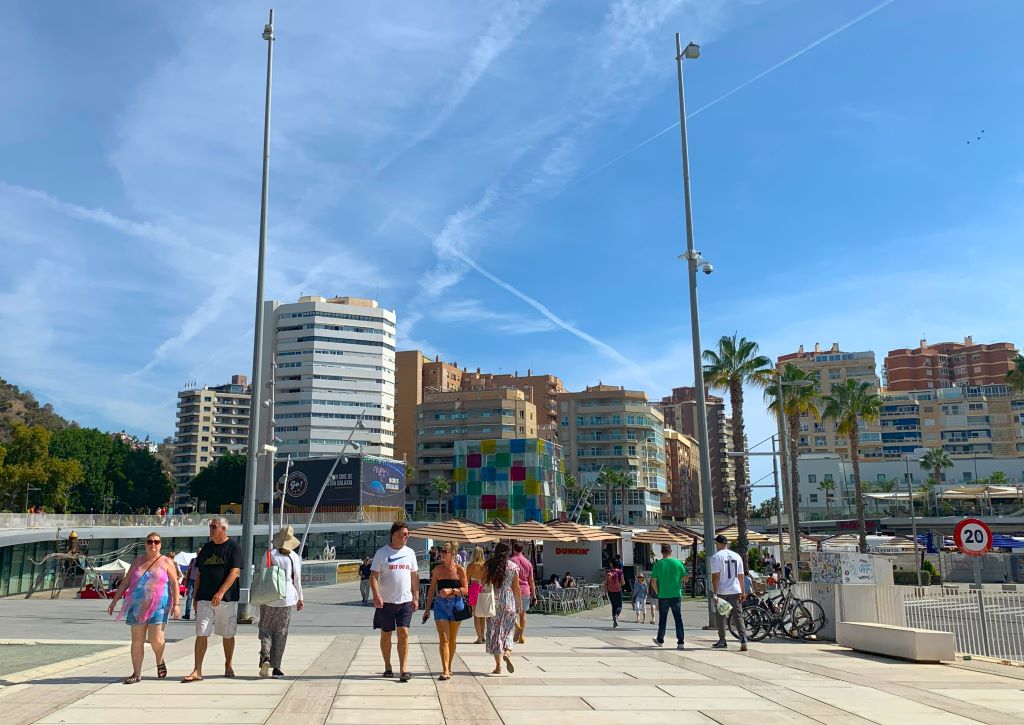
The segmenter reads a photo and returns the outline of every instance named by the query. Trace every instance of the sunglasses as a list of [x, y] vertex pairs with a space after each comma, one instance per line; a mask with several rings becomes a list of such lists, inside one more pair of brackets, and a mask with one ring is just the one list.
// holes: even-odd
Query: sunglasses
[[162, 541], [158, 540], [146, 539], [146, 543], [150, 545], [160, 545]]

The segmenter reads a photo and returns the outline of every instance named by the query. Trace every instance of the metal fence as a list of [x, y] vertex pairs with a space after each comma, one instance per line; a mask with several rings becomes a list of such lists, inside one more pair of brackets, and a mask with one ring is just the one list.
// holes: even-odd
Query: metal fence
[[[56, 514], [0, 513], [0, 530], [106, 527], [151, 527], [205, 526], [215, 514], [146, 515], [124, 514]], [[387, 523], [395, 520], [395, 514], [378, 511], [359, 512], [318, 512], [313, 523], [329, 524], [336, 523]], [[308, 519], [308, 513], [285, 513], [286, 523], [296, 527], [305, 525]], [[440, 521], [449, 519], [452, 515], [445, 513], [416, 514], [414, 521]], [[230, 525], [239, 525], [242, 517], [237, 514], [224, 515]], [[268, 522], [267, 514], [257, 514], [255, 524], [266, 526]]]

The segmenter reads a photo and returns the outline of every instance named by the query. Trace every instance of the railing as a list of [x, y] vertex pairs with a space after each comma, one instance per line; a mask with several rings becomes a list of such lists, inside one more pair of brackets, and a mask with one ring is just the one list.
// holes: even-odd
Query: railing
[[[108, 527], [141, 527], [156, 528], [160, 527], [205, 526], [216, 514], [145, 515], [127, 514], [54, 514], [0, 513], [0, 530]], [[377, 511], [360, 512], [318, 512], [314, 519], [314, 524], [357, 523], [387, 523], [395, 520], [395, 514]], [[410, 517], [400, 517], [412, 521], [443, 521], [451, 518], [451, 513], [416, 513]], [[308, 513], [285, 513], [286, 523], [295, 527], [306, 524]], [[241, 516], [237, 514], [224, 515], [230, 525], [238, 526], [241, 522]], [[256, 526], [268, 524], [267, 514], [256, 514]]]
[[988, 657], [1024, 664], [1024, 592], [944, 587], [872, 586], [846, 586], [841, 589], [838, 615], [844, 621], [875, 621], [880, 623], [950, 632], [954, 634], [956, 651], [963, 654]]

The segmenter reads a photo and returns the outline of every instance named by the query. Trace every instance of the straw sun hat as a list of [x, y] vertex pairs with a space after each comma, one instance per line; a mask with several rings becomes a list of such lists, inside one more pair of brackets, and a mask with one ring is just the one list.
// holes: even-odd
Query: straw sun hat
[[294, 529], [290, 526], [286, 526], [277, 532], [272, 540], [272, 545], [275, 549], [293, 551], [299, 546], [300, 542], [294, 535]]

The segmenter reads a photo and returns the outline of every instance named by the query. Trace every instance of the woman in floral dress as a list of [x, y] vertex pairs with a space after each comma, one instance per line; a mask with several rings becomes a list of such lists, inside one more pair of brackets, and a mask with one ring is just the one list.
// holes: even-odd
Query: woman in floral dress
[[515, 672], [510, 656], [512, 651], [513, 637], [517, 620], [517, 612], [520, 605], [518, 573], [519, 569], [515, 563], [509, 561], [509, 546], [503, 542], [497, 544], [492, 555], [485, 563], [485, 584], [493, 587], [495, 603], [495, 615], [487, 619], [486, 632], [486, 651], [494, 656], [495, 668], [491, 674], [502, 674], [502, 658], [510, 674]]

